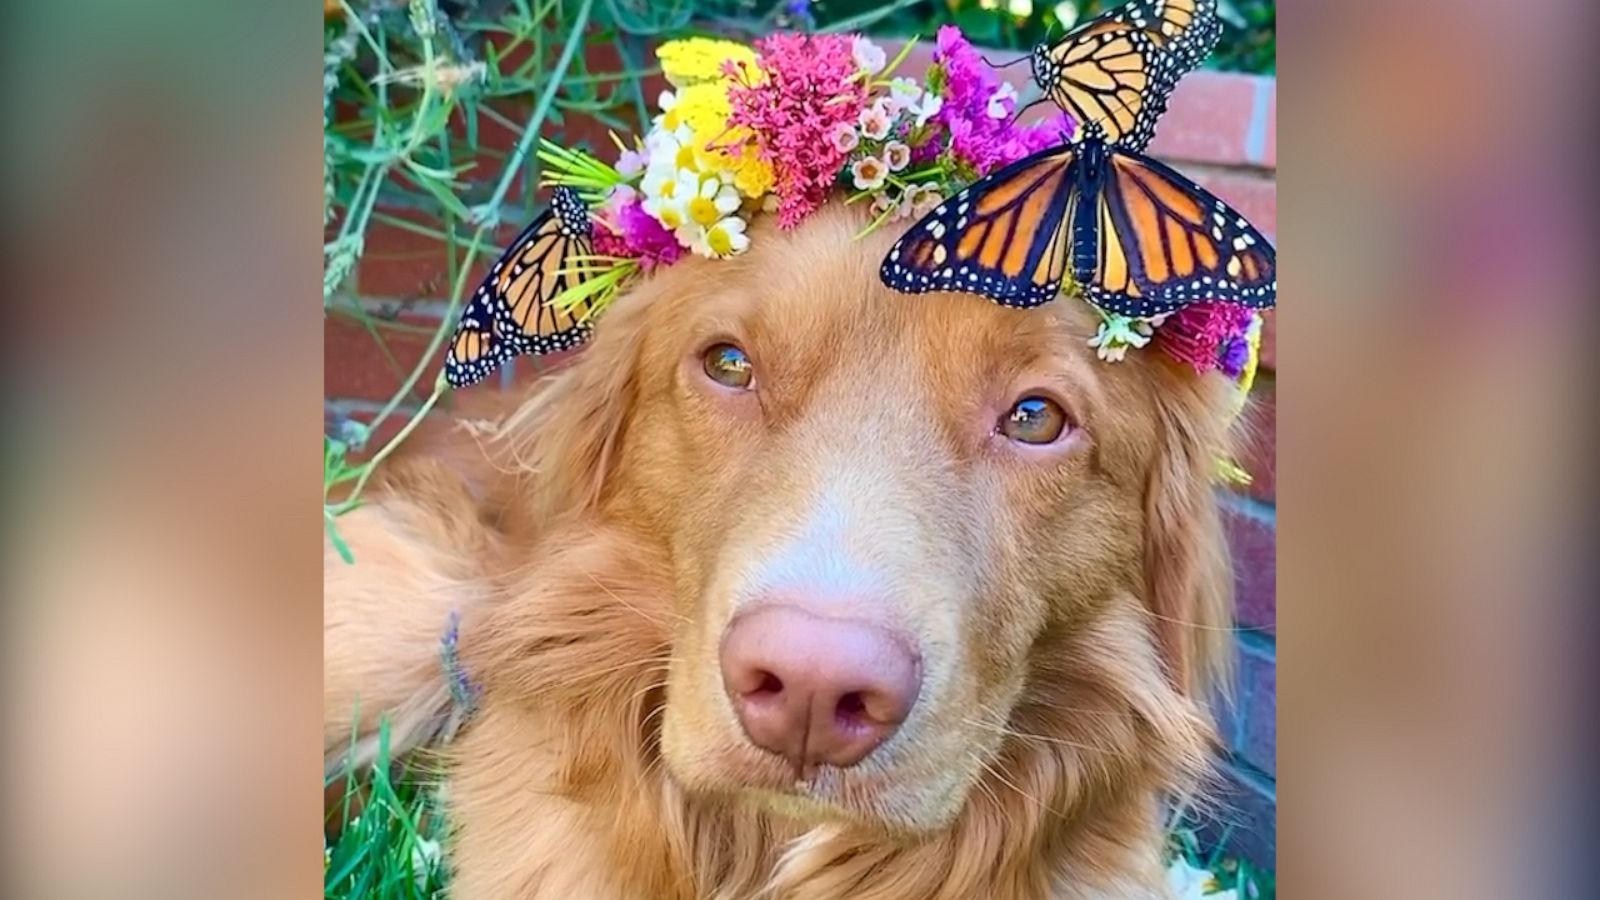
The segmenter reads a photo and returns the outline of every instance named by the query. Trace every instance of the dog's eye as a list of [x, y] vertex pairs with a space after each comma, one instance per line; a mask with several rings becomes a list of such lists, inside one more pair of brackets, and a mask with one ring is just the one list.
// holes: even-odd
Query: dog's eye
[[731, 344], [719, 343], [708, 348], [703, 355], [703, 365], [705, 373], [714, 381], [732, 388], [745, 389], [751, 386], [753, 379], [753, 369], [747, 354], [740, 348]]
[[1066, 429], [1069, 423], [1065, 411], [1055, 402], [1044, 397], [1030, 396], [1020, 400], [1000, 419], [999, 430], [1010, 439], [1029, 444], [1049, 444], [1058, 439]]

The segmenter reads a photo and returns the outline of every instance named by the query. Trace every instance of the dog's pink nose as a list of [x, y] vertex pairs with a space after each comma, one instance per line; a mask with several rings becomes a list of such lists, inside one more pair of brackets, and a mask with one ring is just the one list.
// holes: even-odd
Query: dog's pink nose
[[857, 620], [824, 618], [794, 606], [773, 604], [736, 617], [727, 630], [720, 655], [724, 683], [747, 735], [755, 745], [783, 756], [794, 766], [797, 778], [807, 778], [816, 765], [852, 766], [895, 733], [910, 713], [921, 687], [920, 661], [904, 642], [882, 627]]

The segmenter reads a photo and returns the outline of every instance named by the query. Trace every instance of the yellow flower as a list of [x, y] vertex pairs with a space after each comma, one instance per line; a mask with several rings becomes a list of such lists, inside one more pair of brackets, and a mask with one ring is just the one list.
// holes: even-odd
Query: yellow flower
[[1257, 372], [1260, 356], [1260, 347], [1263, 325], [1263, 319], [1259, 313], [1253, 315], [1245, 337], [1249, 351], [1245, 365], [1237, 382], [1238, 392], [1235, 402], [1234, 415], [1238, 416], [1242, 412]]
[[657, 49], [657, 56], [667, 80], [676, 87], [682, 88], [705, 82], [717, 82], [723, 80], [722, 63], [732, 60], [736, 65], [742, 62], [753, 75], [757, 72], [756, 55], [751, 47], [731, 41], [708, 38], [691, 38], [666, 42]]
[[[729, 129], [727, 122], [731, 112], [726, 85], [718, 83], [700, 83], [679, 90], [670, 109], [663, 117], [663, 125], [671, 129], [686, 124], [693, 132], [693, 138], [686, 149], [692, 149], [694, 166], [702, 172], [725, 172], [731, 175], [738, 190], [747, 198], [756, 199], [770, 191], [775, 181], [772, 166], [760, 159], [751, 143], [746, 129]], [[679, 159], [679, 168], [689, 168], [688, 159]], [[732, 147], [744, 147], [743, 153], [731, 152]]]

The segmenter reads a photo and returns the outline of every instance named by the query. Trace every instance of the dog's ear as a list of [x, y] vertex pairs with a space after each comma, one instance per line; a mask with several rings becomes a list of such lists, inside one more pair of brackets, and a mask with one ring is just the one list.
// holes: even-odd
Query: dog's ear
[[621, 297], [606, 314], [592, 341], [567, 369], [536, 386], [531, 397], [509, 417], [500, 430], [506, 446], [505, 462], [516, 471], [515, 497], [501, 504], [507, 513], [529, 518], [531, 525], [547, 525], [552, 518], [593, 509], [602, 499], [637, 392], [637, 374], [649, 304], [641, 297]]
[[1224, 688], [1231, 661], [1232, 585], [1231, 570], [1215, 492], [1220, 459], [1228, 452], [1233, 387], [1219, 376], [1196, 377], [1193, 372], [1165, 365], [1156, 392], [1158, 447], [1147, 484], [1145, 562], [1147, 594], [1162, 655], [1174, 687], [1203, 704], [1213, 689]]

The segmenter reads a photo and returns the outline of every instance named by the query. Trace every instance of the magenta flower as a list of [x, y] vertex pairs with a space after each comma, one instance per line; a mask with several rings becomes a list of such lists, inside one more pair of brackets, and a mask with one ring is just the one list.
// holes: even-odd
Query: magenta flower
[[1247, 333], [1252, 319], [1252, 310], [1241, 305], [1221, 302], [1202, 302], [1187, 306], [1170, 316], [1156, 331], [1156, 343], [1171, 356], [1190, 365], [1200, 374], [1220, 368], [1230, 377], [1238, 377], [1248, 357]]
[[[1014, 123], [1015, 96], [954, 25], [939, 28], [929, 82], [938, 85], [943, 103], [931, 121], [933, 131], [928, 138], [932, 146], [942, 145], [948, 137], [949, 152], [959, 167], [970, 168], [972, 177], [981, 177], [1008, 163], [1063, 142], [1075, 126], [1070, 117], [1060, 111], [1035, 126], [1022, 126]], [[1002, 116], [992, 115], [997, 110], [1006, 113]]]
[[823, 203], [843, 167], [847, 154], [831, 141], [818, 138], [833, 134], [841, 123], [855, 124], [867, 102], [864, 80], [851, 80], [858, 68], [853, 56], [854, 39], [846, 35], [822, 35], [776, 34], [757, 42], [760, 67], [767, 77], [759, 81], [730, 64], [730, 73], [738, 83], [729, 90], [730, 126], [748, 128], [753, 134], [757, 153], [774, 168], [780, 228], [792, 228]]
[[684, 248], [662, 224], [643, 209], [642, 201], [636, 192], [623, 186], [618, 188], [612, 199], [625, 190], [620, 203], [614, 205], [609, 199], [604, 209], [604, 220], [609, 227], [596, 228], [594, 234], [595, 253], [602, 255], [617, 256], [638, 259], [643, 269], [648, 271], [659, 265], [669, 265], [683, 256]]

